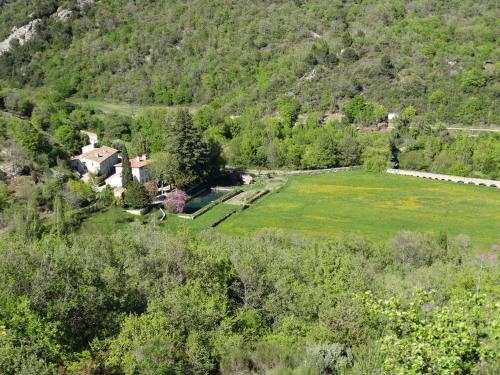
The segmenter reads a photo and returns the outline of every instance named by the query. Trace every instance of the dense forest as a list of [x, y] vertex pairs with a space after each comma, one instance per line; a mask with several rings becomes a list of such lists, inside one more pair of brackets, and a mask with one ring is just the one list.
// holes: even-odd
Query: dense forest
[[[375, 124], [389, 112], [400, 113], [408, 106], [413, 106], [421, 122], [458, 124], [499, 124], [498, 99], [498, 4], [494, 1], [439, 1], [435, 0], [381, 1], [312, 0], [280, 1], [263, 0], [248, 2], [230, 0], [208, 1], [61, 1], [53, 0], [37, 1], [11, 0], [0, 3], [0, 40], [7, 36], [13, 26], [22, 26], [35, 17], [41, 19], [36, 36], [22, 46], [17, 45], [0, 57], [0, 81], [7, 85], [21, 87], [53, 86], [64, 95], [105, 98], [138, 103], [179, 104], [206, 104], [224, 116], [239, 116], [251, 111], [258, 119], [276, 112], [283, 100], [296, 103], [299, 113], [325, 115], [345, 112], [349, 99], [359, 94], [368, 102], [364, 112], [354, 120], [361, 125]], [[59, 6], [73, 11], [63, 19], [54, 14]]]
[[[370, 171], [381, 171], [388, 167], [396, 167], [455, 175], [494, 179], [500, 177], [500, 133], [483, 133], [473, 137], [465, 133], [448, 131], [444, 126], [433, 127], [418, 123], [413, 107], [407, 107], [390, 132], [362, 132], [350, 120], [321, 122], [316, 115], [310, 115], [303, 123], [293, 124], [296, 113], [294, 105], [287, 102], [282, 104], [276, 116], [255, 120], [255, 112], [235, 119], [225, 118], [208, 106], [200, 109], [190, 118], [198, 138], [203, 139], [207, 145], [210, 156], [217, 166], [226, 165], [238, 167], [313, 169], [362, 165]], [[24, 159], [25, 165], [17, 170], [28, 172], [37, 169], [28, 155], [34, 156], [36, 161], [42, 158], [45, 167], [51, 166], [78, 153], [84, 142], [79, 130], [92, 130], [98, 134], [103, 143], [120, 149], [125, 145], [132, 156], [146, 154], [157, 160], [165, 160], [172, 132], [168, 127], [172, 122], [172, 113], [167, 110], [157, 109], [140, 112], [133, 118], [116, 114], [107, 114], [72, 104], [55, 92], [34, 96], [21, 92], [6, 89], [0, 92], [0, 109], [10, 116], [0, 118], [0, 142], [6, 150], [16, 148], [16, 153], [3, 153], [3, 162], [18, 164]], [[353, 113], [361, 113], [366, 104], [361, 96], [356, 96], [351, 100]], [[18, 158], [19, 153], [27, 156], [22, 159]], [[54, 147], [47, 148], [51, 141]]]

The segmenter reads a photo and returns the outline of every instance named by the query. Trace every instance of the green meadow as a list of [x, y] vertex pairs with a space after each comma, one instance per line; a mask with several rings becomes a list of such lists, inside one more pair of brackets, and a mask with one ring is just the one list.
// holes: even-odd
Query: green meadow
[[[182, 107], [179, 106], [153, 105], [136, 105], [128, 103], [107, 101], [99, 99], [93, 99], [72, 98], [67, 100], [85, 108], [103, 112], [106, 114], [114, 114], [132, 117], [136, 116], [136, 115], [148, 110], [155, 110], [159, 109], [174, 110]], [[194, 111], [197, 107], [191, 106], [188, 110]]]
[[129, 214], [119, 207], [110, 207], [105, 210], [91, 215], [83, 221], [79, 229], [79, 233], [100, 233], [105, 234], [114, 232], [128, 226], [156, 226], [164, 230], [175, 232], [186, 230], [193, 231], [200, 231], [211, 228], [213, 224], [231, 212], [236, 210], [239, 206], [221, 203], [194, 220], [184, 219], [172, 214], [167, 214], [165, 221], [159, 221], [162, 215], [160, 211], [156, 209], [144, 216], [140, 217]]
[[[277, 229], [309, 237], [335, 238], [340, 234], [359, 233], [374, 241], [386, 241], [399, 231], [406, 230], [425, 232], [445, 232], [453, 237], [462, 234], [468, 235], [477, 244], [488, 248], [495, 243], [500, 243], [500, 190], [495, 188], [422, 179], [411, 177], [371, 173], [360, 171], [289, 177], [287, 183], [279, 190], [263, 197], [247, 209], [236, 213], [216, 227], [217, 231], [231, 235], [244, 235], [266, 229]], [[164, 230], [176, 232], [180, 230], [199, 231], [210, 229], [214, 223], [239, 207], [223, 202], [194, 220], [187, 220], [169, 214], [164, 222], [159, 222], [160, 212], [155, 210], [143, 217], [133, 216], [116, 207], [93, 215], [83, 221], [80, 232], [94, 233], [98, 232], [109, 233], [130, 225], [157, 226]]]
[[465, 234], [471, 237], [475, 243], [488, 247], [495, 243], [500, 243], [500, 190], [494, 188], [428, 180], [411, 177], [353, 171], [340, 173], [290, 177], [286, 185], [279, 191], [265, 197], [255, 205], [244, 211], [233, 216], [218, 227], [223, 233], [242, 235], [268, 228], [278, 229], [300, 234], [304, 236], [335, 237], [342, 233], [361, 233], [371, 239], [385, 241], [399, 231], [404, 230], [427, 232], [444, 232], [453, 236]]

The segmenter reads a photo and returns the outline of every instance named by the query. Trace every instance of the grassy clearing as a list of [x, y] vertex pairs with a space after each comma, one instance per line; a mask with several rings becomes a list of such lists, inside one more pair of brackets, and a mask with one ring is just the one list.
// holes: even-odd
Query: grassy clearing
[[[361, 171], [343, 173], [290, 177], [286, 185], [280, 190], [263, 197], [248, 209], [237, 213], [219, 225], [215, 230], [232, 235], [243, 235], [267, 228], [279, 229], [307, 236], [334, 238], [343, 233], [358, 233], [376, 241], [385, 241], [401, 230], [428, 232], [444, 231], [450, 235], [467, 234], [478, 244], [488, 248], [494, 243], [500, 243], [500, 193], [498, 189], [384, 174], [374, 174]], [[141, 223], [145, 225], [156, 225], [166, 231], [176, 232], [180, 230], [199, 231], [211, 228], [211, 224], [240, 207], [227, 203], [221, 203], [193, 221], [182, 219], [170, 214], [164, 222], [159, 221], [160, 213], [157, 209], [142, 218], [128, 214], [119, 208], [112, 208], [91, 216], [83, 222], [80, 231], [91, 233], [108, 233], [126, 228], [133, 223]]]
[[242, 235], [267, 228], [274, 228], [301, 234], [307, 236], [336, 237], [340, 233], [358, 232], [374, 240], [386, 240], [401, 230], [432, 232], [444, 231], [450, 235], [467, 234], [477, 243], [486, 246], [500, 242], [500, 191], [492, 188], [426, 180], [410, 177], [368, 173], [360, 171], [342, 173], [291, 177], [286, 186], [279, 191], [263, 198], [259, 203], [244, 211], [235, 215], [220, 225], [218, 229], [224, 233]]
[[[72, 98], [67, 100], [80, 106], [87, 108], [103, 112], [109, 114], [117, 114], [130, 117], [133, 117], [142, 112], [146, 110], [157, 109], [161, 109], [174, 110], [182, 107], [180, 106], [149, 105], [145, 106], [128, 103], [124, 103], [107, 101], [98, 99], [90, 99]], [[197, 109], [194, 107], [187, 107], [192, 112]]]
[[156, 209], [144, 216], [140, 217], [129, 214], [119, 207], [111, 207], [106, 210], [92, 215], [83, 221], [81, 226], [78, 232], [91, 234], [96, 233], [101, 233], [105, 234], [128, 228], [132, 224], [137, 225], [137, 223], [144, 225], [156, 225], [163, 230], [175, 232], [182, 230], [200, 231], [211, 228], [211, 225], [229, 213], [239, 208], [231, 204], [221, 203], [194, 220], [182, 219], [175, 215], [168, 214], [166, 220], [162, 222], [158, 220], [162, 216], [160, 211]]

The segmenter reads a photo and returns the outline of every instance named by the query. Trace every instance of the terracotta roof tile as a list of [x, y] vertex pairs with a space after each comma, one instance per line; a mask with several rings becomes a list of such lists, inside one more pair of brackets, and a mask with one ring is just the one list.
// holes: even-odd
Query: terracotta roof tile
[[[152, 163], [152, 160], [137, 160], [137, 158], [135, 158], [130, 160], [130, 164], [131, 168], [140, 168], [148, 165]], [[116, 167], [122, 167], [122, 163], [118, 163], [120, 164], [113, 165]]]

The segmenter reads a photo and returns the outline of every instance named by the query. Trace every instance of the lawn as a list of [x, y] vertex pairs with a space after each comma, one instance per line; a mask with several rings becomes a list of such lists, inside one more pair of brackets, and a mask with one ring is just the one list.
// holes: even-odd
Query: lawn
[[[100, 111], [104, 113], [111, 114], [117, 114], [132, 117], [146, 110], [153, 109], [166, 109], [173, 110], [180, 107], [176, 106], [154, 105], [140, 105], [128, 103], [124, 103], [108, 101], [97, 99], [90, 99], [72, 98], [67, 100], [81, 106], [87, 108]], [[190, 112], [191, 111], [195, 110], [195, 107], [189, 108]]]
[[399, 231], [406, 230], [429, 232], [444, 231], [450, 235], [467, 234], [478, 244], [489, 247], [494, 243], [500, 243], [500, 190], [493, 188], [428, 180], [411, 177], [353, 171], [341, 173], [290, 177], [287, 184], [278, 192], [266, 196], [260, 202], [246, 210], [234, 215], [217, 228], [224, 233], [242, 235], [266, 228], [274, 228], [304, 235], [332, 238], [341, 233], [361, 233], [372, 239], [385, 241]]
[[[307, 236], [335, 238], [341, 233], [360, 233], [375, 241], [386, 241], [399, 231], [406, 230], [425, 232], [445, 232], [452, 236], [463, 234], [470, 236], [475, 243], [489, 248], [493, 243], [500, 243], [500, 190], [494, 188], [460, 184], [401, 176], [354, 171], [340, 173], [289, 177], [287, 184], [277, 191], [264, 196], [249, 208], [233, 215], [216, 227], [217, 231], [232, 235], [244, 235], [268, 228], [278, 229]], [[212, 224], [239, 207], [222, 202], [193, 221], [170, 215], [162, 223], [158, 220], [161, 214], [157, 209], [143, 217], [133, 216], [116, 207], [93, 215], [83, 221], [80, 232], [95, 233], [107, 233], [126, 228], [132, 223], [137, 222], [147, 225], [156, 225], [166, 231], [192, 230], [199, 231], [211, 228]]]
[[238, 206], [221, 203], [194, 220], [184, 219], [174, 215], [168, 214], [165, 221], [158, 221], [162, 215], [160, 211], [156, 209], [144, 216], [140, 217], [129, 214], [119, 207], [112, 207], [100, 212], [91, 215], [83, 221], [79, 229], [79, 233], [99, 233], [106, 234], [115, 232], [121, 229], [125, 229], [133, 223], [140, 223], [143, 225], [156, 225], [163, 230], [168, 231], [176, 232], [180, 230], [187, 230], [200, 231], [211, 228], [212, 224], [216, 222], [231, 212], [239, 208]]

